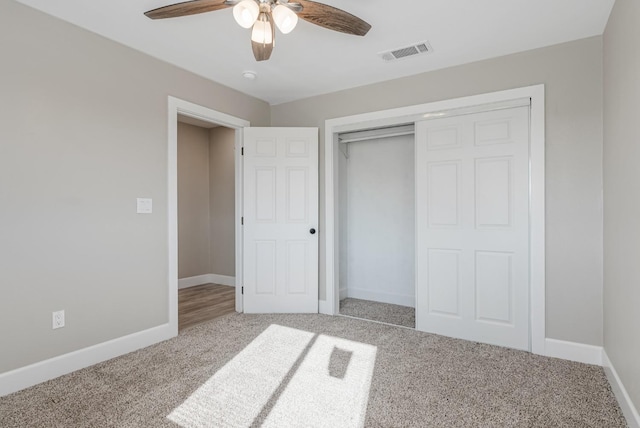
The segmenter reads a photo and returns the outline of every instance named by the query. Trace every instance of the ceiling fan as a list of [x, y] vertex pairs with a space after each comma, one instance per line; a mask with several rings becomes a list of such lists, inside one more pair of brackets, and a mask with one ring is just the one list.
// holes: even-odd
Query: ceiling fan
[[371, 25], [357, 17], [337, 8], [321, 3], [305, 0], [192, 0], [162, 7], [145, 12], [146, 16], [152, 19], [160, 19], [184, 16], [208, 12], [233, 7], [233, 14], [237, 23], [244, 28], [252, 28], [251, 41], [254, 56], [257, 61], [269, 60], [275, 44], [275, 32], [274, 23], [283, 34], [287, 34], [294, 29], [299, 18], [328, 29], [354, 35], [365, 36], [371, 27]]

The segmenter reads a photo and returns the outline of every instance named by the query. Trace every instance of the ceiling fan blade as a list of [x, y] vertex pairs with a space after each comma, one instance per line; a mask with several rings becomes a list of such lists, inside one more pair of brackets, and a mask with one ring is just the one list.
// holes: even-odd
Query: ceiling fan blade
[[224, 0], [192, 0], [162, 7], [145, 12], [144, 14], [151, 19], [160, 19], [185, 16], [203, 13], [231, 7], [233, 6], [233, 2], [227, 2]]
[[301, 4], [303, 8], [302, 12], [298, 12], [299, 17], [307, 21], [325, 28], [349, 34], [363, 36], [370, 30], [371, 25], [361, 19], [342, 10], [325, 4], [307, 0], [294, 0], [295, 2]]

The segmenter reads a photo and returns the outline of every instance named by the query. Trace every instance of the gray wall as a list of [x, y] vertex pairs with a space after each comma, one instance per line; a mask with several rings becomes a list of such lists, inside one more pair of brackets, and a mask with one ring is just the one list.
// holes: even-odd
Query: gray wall
[[224, 127], [208, 129], [184, 123], [178, 123], [178, 278], [185, 278], [208, 274], [215, 274], [235, 277], [235, 130]]
[[211, 266], [210, 243], [211, 239], [210, 204], [209, 129], [183, 123], [178, 123], [177, 141], [178, 175], [178, 278], [185, 278], [212, 273]]
[[[0, 56], [2, 60], [0, 86], [0, 227], [0, 342], [4, 351], [0, 353], [0, 373], [168, 322], [167, 239], [167, 95], [171, 95], [266, 126], [270, 124], [270, 108], [266, 103], [204, 79], [12, 1], [0, 1]], [[135, 197], [153, 197], [154, 212], [150, 215], [135, 214]], [[66, 309], [66, 328], [51, 330], [51, 312]]]
[[[508, 89], [542, 83], [546, 85], [546, 207], [547, 317], [547, 337], [595, 345], [603, 344], [602, 284], [602, 37], [596, 37], [573, 42], [348, 90], [275, 106], [271, 108], [272, 126], [316, 126], [321, 128], [320, 160], [321, 180], [321, 224], [324, 224], [324, 173], [323, 127], [325, 119]], [[325, 240], [320, 238], [320, 296], [325, 297], [324, 256]]]
[[640, 410], [640, 371], [637, 366], [640, 359], [640, 344], [638, 333], [640, 318], [638, 307], [640, 300], [640, 139], [640, 109], [638, 105], [640, 97], [640, 3], [636, 0], [617, 0], [604, 34], [604, 235], [604, 347], [635, 406]]
[[235, 277], [235, 152], [234, 148], [235, 142], [235, 130], [223, 127], [210, 129], [210, 144], [209, 148], [210, 170], [210, 222], [211, 238], [210, 243], [211, 265], [211, 273]]

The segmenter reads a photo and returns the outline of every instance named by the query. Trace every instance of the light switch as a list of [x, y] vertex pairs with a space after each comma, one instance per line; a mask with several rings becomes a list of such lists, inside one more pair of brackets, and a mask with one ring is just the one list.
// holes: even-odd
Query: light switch
[[148, 198], [137, 198], [137, 213], [142, 214], [148, 214], [152, 213], [152, 199]]

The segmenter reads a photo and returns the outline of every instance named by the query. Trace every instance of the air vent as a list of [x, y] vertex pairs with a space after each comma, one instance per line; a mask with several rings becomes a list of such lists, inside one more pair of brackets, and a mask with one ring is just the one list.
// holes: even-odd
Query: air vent
[[421, 54], [430, 53], [434, 50], [429, 43], [430, 42], [425, 41], [409, 46], [398, 48], [390, 51], [382, 52], [378, 54], [385, 62], [389, 62], [394, 61]]

